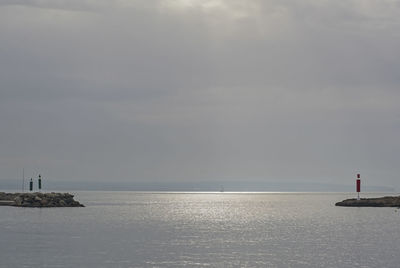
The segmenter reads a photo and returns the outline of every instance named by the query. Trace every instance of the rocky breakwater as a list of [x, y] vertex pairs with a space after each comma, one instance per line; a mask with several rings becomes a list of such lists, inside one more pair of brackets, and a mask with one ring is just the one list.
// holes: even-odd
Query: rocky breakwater
[[0, 205], [4, 205], [22, 207], [85, 207], [81, 204], [77, 201], [73, 199], [74, 195], [67, 193], [42, 193], [38, 192], [36, 193], [0, 193]]
[[358, 207], [400, 207], [400, 196], [385, 196], [387, 197], [373, 198], [361, 198], [360, 200], [354, 199], [350, 199], [344, 200], [335, 204], [337, 206]]

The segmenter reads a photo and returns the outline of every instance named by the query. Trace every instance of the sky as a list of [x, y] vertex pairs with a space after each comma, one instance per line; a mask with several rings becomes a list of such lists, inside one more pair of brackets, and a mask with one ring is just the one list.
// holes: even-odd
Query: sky
[[169, 184], [173, 185], [215, 182], [229, 188], [229, 183], [250, 184], [256, 182], [286, 184], [311, 183], [352, 185], [358, 172], [367, 184], [400, 188], [400, 52], [400, 1], [390, 0], [132, 0], [0, 0], [0, 181], [21, 178], [23, 167], [27, 178], [41, 173], [44, 179], [75, 184], [89, 182]]

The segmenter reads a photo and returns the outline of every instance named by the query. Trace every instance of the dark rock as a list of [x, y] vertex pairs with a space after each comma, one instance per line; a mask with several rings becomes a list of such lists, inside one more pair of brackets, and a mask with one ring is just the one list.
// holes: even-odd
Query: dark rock
[[361, 198], [360, 200], [354, 199], [350, 199], [344, 200], [335, 204], [337, 206], [361, 207], [400, 207], [400, 196], [385, 196], [387, 197], [373, 198]]
[[24, 207], [84, 207], [83, 205], [73, 199], [74, 196], [68, 193], [53, 193], [55, 192], [49, 193], [8, 193], [0, 192], [0, 202], [4, 205], [8, 205]]

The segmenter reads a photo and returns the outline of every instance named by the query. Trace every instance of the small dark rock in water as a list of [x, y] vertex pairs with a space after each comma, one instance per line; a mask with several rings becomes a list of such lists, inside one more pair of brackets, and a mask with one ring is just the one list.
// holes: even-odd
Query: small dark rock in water
[[360, 200], [354, 199], [350, 199], [344, 200], [335, 204], [337, 206], [361, 207], [400, 207], [400, 196], [385, 196], [387, 197], [373, 198], [361, 198]]
[[83, 205], [73, 199], [74, 195], [67, 193], [42, 193], [38, 192], [34, 193], [8, 193], [0, 192], [0, 205], [14, 206], [23, 207], [85, 207]]

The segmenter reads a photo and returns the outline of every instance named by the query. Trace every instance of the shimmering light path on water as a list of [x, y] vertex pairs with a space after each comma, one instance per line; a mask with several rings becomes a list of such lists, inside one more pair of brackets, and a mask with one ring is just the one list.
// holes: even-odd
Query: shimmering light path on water
[[78, 192], [76, 198], [86, 204], [87, 208], [59, 208], [43, 209], [0, 207], [0, 267], [277, 267], [399, 267], [400, 259], [400, 212], [394, 208], [351, 208], [335, 207], [334, 202], [351, 197], [355, 194], [262, 193], [151, 193], [129, 192]]

